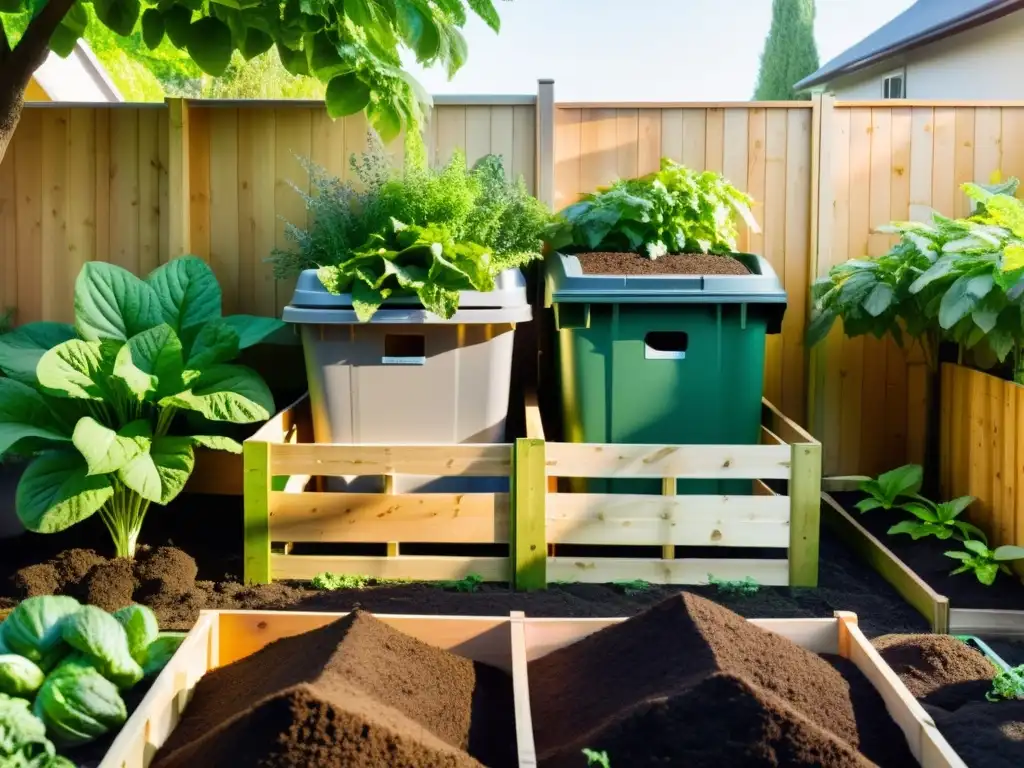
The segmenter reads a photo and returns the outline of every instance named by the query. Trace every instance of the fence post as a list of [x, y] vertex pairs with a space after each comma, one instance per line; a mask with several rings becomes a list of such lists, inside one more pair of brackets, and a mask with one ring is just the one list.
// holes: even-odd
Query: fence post
[[187, 100], [169, 97], [166, 101], [169, 113], [168, 148], [168, 206], [169, 236], [168, 255], [172, 258], [191, 253], [190, 214], [191, 197], [190, 186], [190, 144], [189, 109]]
[[244, 486], [244, 543], [243, 548], [244, 564], [243, 581], [247, 584], [268, 584], [271, 580], [270, 556], [269, 507], [271, 487], [270, 461], [272, 445], [267, 441], [246, 440], [243, 445]]
[[816, 587], [818, 582], [819, 540], [821, 492], [821, 443], [798, 443], [791, 446], [791, 459], [789, 489], [790, 511], [789, 587]]
[[515, 441], [513, 464], [512, 486], [510, 490], [511, 552], [512, 581], [516, 590], [530, 591], [547, 588], [546, 568], [547, 555], [545, 521], [546, 487], [545, 443], [542, 439], [520, 438]]
[[554, 107], [554, 80], [541, 78], [538, 82], [538, 92], [536, 114], [537, 135], [536, 140], [536, 156], [537, 166], [536, 171], [537, 199], [553, 209], [554, 201], [555, 152]]

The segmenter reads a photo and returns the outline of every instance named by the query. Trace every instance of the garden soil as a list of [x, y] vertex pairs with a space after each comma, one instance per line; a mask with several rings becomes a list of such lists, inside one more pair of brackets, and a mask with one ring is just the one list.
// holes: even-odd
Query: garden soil
[[1024, 764], [1024, 700], [989, 702], [984, 698], [996, 671], [980, 652], [949, 636], [894, 636], [880, 636], [872, 641], [879, 652], [923, 705], [954, 750], [972, 768], [1018, 768]]
[[743, 263], [733, 257], [711, 254], [690, 254], [668, 255], [653, 260], [645, 256], [632, 253], [611, 252], [575, 253], [584, 274], [619, 275], [749, 275], [750, 271]]
[[259, 652], [202, 677], [181, 720], [153, 761], [153, 768], [194, 768], [224, 766], [387, 768], [400, 765], [434, 768], [512, 767], [517, 763], [512, 682], [506, 672], [427, 645], [398, 631], [360, 610], [318, 630], [273, 642]]
[[858, 768], [874, 765], [897, 768], [915, 764], [902, 734], [869, 681], [849, 661], [819, 656], [780, 636], [761, 629], [720, 606], [694, 595], [682, 594], [662, 602], [640, 615], [529, 663], [531, 706], [540, 768], [573, 768], [586, 765], [580, 750], [586, 747], [607, 752], [613, 765], [753, 768], [757, 766], [812, 766]]

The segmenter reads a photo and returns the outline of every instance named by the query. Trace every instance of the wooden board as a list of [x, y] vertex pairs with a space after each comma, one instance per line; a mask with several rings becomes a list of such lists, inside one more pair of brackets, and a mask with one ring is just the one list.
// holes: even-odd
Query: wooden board
[[1011, 639], [1015, 638], [1024, 639], [1024, 611], [1017, 610], [967, 609], [952, 607], [949, 612], [949, 633], [959, 635], [964, 634]]
[[618, 581], [640, 580], [655, 584], [707, 584], [709, 576], [728, 581], [741, 580], [748, 577], [754, 578], [759, 584], [769, 586], [786, 586], [789, 582], [789, 562], [784, 559], [703, 559], [699, 558], [677, 559], [579, 557], [555, 556], [547, 559], [547, 577], [549, 582], [608, 583]]
[[508, 557], [413, 556], [401, 555], [394, 557], [270, 554], [270, 570], [275, 580], [288, 579], [309, 580], [319, 573], [328, 572], [339, 574], [358, 575], [378, 579], [391, 579], [415, 581], [458, 580], [477, 573], [485, 582], [508, 582], [512, 573]]
[[712, 479], [788, 479], [791, 458], [789, 446], [643, 445], [615, 445], [548, 442], [546, 446], [547, 471], [550, 476], [577, 478], [637, 478], [660, 479], [666, 477]]
[[325, 476], [364, 476], [400, 474], [453, 476], [457, 475], [491, 477], [509, 476], [511, 470], [512, 450], [511, 445], [495, 444], [432, 446], [417, 445], [395, 446], [296, 443], [276, 445], [271, 453], [271, 475], [307, 474]]

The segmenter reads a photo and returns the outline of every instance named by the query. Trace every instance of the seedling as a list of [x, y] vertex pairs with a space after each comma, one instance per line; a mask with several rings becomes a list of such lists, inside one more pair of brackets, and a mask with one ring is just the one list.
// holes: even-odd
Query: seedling
[[761, 587], [757, 581], [749, 576], [742, 579], [733, 581], [718, 579], [709, 573], [708, 578], [708, 584], [716, 588], [721, 595], [731, 597], [747, 597], [752, 596], [758, 593]]
[[483, 582], [483, 578], [479, 574], [471, 573], [464, 578], [459, 580], [447, 580], [436, 582], [436, 585], [442, 589], [466, 593], [476, 592]]
[[595, 751], [585, 747], [582, 752], [587, 759], [587, 766], [599, 766], [599, 768], [610, 768], [610, 760], [606, 751]]
[[654, 588], [650, 583], [643, 580], [624, 580], [612, 582], [613, 586], [620, 588], [627, 596], [632, 596], [646, 592]]
[[336, 574], [329, 572], [324, 572], [314, 576], [310, 581], [315, 588], [328, 591], [343, 590], [357, 590], [372, 586], [394, 585], [408, 583], [406, 580], [392, 579], [379, 579], [363, 575]]
[[990, 587], [1000, 571], [1008, 575], [1013, 575], [1006, 562], [1024, 559], [1024, 547], [1009, 545], [1000, 546], [993, 550], [988, 547], [985, 542], [969, 539], [963, 542], [966, 551], [948, 551], [943, 554], [948, 557], [961, 562], [960, 566], [953, 570], [950, 575], [955, 575], [967, 572], [973, 572], [980, 583]]
[[919, 493], [923, 479], [923, 471], [921, 465], [906, 465], [881, 475], [876, 479], [866, 479], [861, 482], [859, 488], [867, 497], [856, 504], [856, 508], [862, 513], [879, 508], [889, 510], [896, 506], [900, 498], [912, 498], [921, 500]]
[[909, 534], [915, 541], [931, 535], [944, 541], [959, 533], [959, 538], [974, 539], [987, 543], [987, 539], [983, 531], [970, 523], [957, 519], [976, 499], [971, 496], [964, 496], [951, 501], [936, 504], [920, 496], [917, 501], [900, 505], [900, 507], [914, 515], [918, 520], [907, 520], [894, 525], [888, 531], [888, 535]]
[[986, 699], [993, 702], [1004, 700], [1011, 700], [1024, 699], [1024, 664], [1015, 668], [999, 672], [992, 681], [992, 687], [986, 694]]

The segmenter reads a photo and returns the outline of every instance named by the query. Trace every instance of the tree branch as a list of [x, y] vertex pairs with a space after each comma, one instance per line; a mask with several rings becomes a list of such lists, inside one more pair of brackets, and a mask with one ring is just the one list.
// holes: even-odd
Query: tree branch
[[26, 86], [31, 75], [45, 60], [49, 50], [49, 41], [54, 32], [74, 4], [76, 0], [48, 0], [45, 6], [30, 22], [24, 34], [9, 55], [7, 65], [16, 81], [23, 82]]
[[4, 63], [10, 55], [11, 50], [2, 18], [0, 18], [0, 64]]

